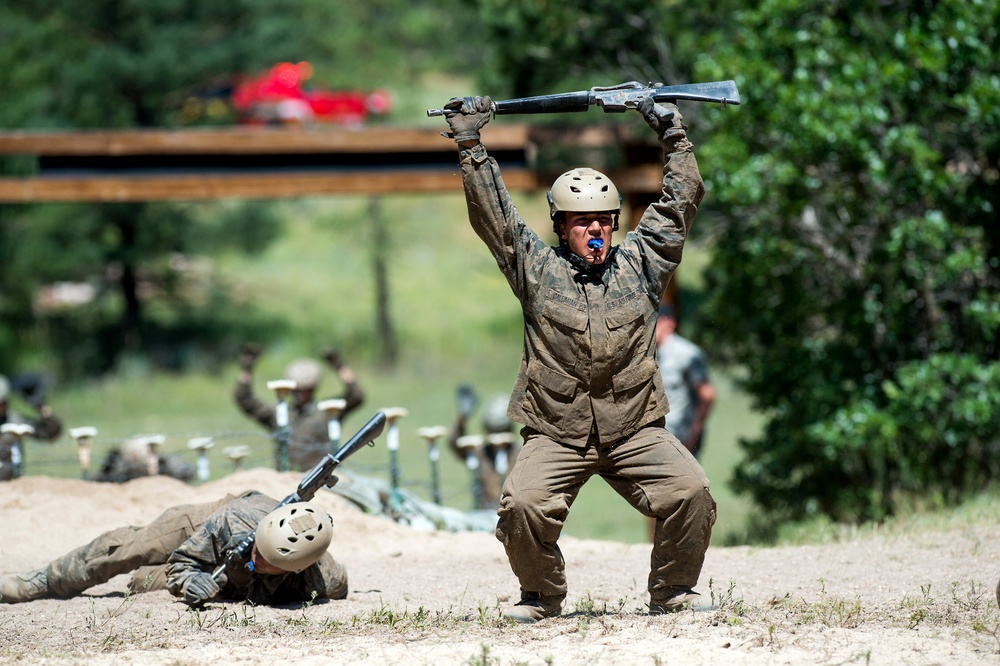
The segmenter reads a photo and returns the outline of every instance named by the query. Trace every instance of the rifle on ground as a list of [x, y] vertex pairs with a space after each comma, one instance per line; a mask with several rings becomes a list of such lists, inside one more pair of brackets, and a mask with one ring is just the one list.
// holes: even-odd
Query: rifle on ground
[[[725, 81], [667, 86], [645, 85], [637, 81], [633, 81], [607, 87], [594, 87], [589, 90], [496, 101], [492, 102], [492, 112], [496, 115], [583, 112], [595, 105], [601, 107], [606, 112], [624, 112], [629, 109], [637, 109], [643, 98], [651, 96], [656, 102], [674, 102], [680, 100], [720, 103], [724, 107], [729, 104], [740, 105], [740, 97], [735, 81]], [[427, 109], [428, 117], [446, 115], [450, 112], [445, 109]]]
[[[311, 500], [322, 487], [332, 487], [339, 480], [333, 473], [342, 461], [365, 446], [371, 444], [382, 433], [386, 420], [385, 414], [380, 410], [346, 443], [334, 453], [329, 453], [315, 466], [307, 474], [299, 484], [296, 491], [284, 498], [275, 508], [276, 509], [289, 504]], [[211, 574], [218, 583], [227, 567], [244, 561], [249, 558], [255, 539], [255, 529], [229, 553], [223, 562]]]

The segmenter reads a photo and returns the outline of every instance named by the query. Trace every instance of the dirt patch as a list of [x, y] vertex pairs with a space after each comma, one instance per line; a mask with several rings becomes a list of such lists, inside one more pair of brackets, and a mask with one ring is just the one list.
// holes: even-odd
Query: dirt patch
[[[570, 591], [563, 617], [530, 626], [509, 626], [500, 619], [500, 611], [518, 591], [501, 546], [490, 533], [420, 532], [358, 511], [341, 498], [325, 491], [316, 499], [333, 515], [337, 531], [331, 552], [348, 567], [351, 591], [347, 600], [287, 608], [250, 607], [240, 604], [215, 604], [194, 613], [164, 591], [127, 597], [124, 575], [71, 600], [44, 600], [0, 607], [0, 663], [95, 664], [271, 664], [285, 660], [299, 664], [623, 664], [1000, 664], [1000, 621], [994, 591], [1000, 568], [1000, 533], [993, 524], [936, 532], [880, 535], [825, 546], [710, 548], [699, 590], [716, 595], [719, 611], [651, 617], [643, 613], [650, 546], [563, 538]], [[120, 486], [34, 476], [0, 484], [0, 572], [32, 570], [113, 527], [147, 522], [172, 505], [213, 500], [251, 487], [281, 499], [299, 483], [298, 475], [257, 469], [194, 487], [163, 477], [139, 479]]]

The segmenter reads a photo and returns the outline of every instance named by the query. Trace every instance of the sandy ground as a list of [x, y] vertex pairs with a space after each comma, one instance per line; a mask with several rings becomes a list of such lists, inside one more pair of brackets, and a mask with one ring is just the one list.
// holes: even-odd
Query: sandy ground
[[[181, 665], [190, 664], [474, 664], [622, 664], [768, 664], [1000, 664], [1000, 620], [994, 591], [1000, 570], [1000, 533], [993, 524], [945, 532], [874, 536], [833, 545], [771, 548], [714, 548], [709, 551], [699, 590], [717, 596], [719, 611], [651, 617], [643, 613], [649, 546], [563, 538], [570, 592], [563, 617], [528, 626], [511, 626], [500, 620], [500, 609], [513, 599], [518, 589], [500, 545], [490, 533], [419, 532], [361, 512], [326, 490], [316, 499], [333, 514], [337, 533], [330, 551], [348, 567], [352, 587], [347, 600], [276, 609], [221, 602], [194, 613], [164, 591], [126, 597], [124, 575], [71, 600], [44, 600], [0, 607], [0, 663]], [[34, 569], [109, 529], [126, 524], [144, 524], [172, 505], [212, 500], [253, 487], [280, 499], [297, 486], [298, 476], [258, 468], [194, 488], [165, 477], [139, 479], [120, 486], [32, 476], [0, 484], [0, 573]]]

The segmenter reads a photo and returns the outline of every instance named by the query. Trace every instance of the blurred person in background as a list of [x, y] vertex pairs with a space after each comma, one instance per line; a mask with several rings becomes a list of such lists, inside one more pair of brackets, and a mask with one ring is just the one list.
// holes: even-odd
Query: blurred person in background
[[[330, 450], [328, 423], [327, 417], [317, 409], [317, 401], [315, 397], [323, 372], [321, 365], [315, 360], [304, 358], [295, 360], [287, 366], [283, 378], [296, 382], [296, 388], [293, 392], [294, 398], [289, 410], [289, 424], [291, 428], [291, 440], [289, 446], [289, 462], [292, 468], [301, 471], [311, 470]], [[234, 392], [235, 402], [244, 413], [272, 432], [277, 429], [275, 403], [262, 401], [254, 395], [252, 388], [253, 370], [261, 354], [261, 348], [256, 343], [247, 343], [242, 349], [239, 357], [240, 371]], [[344, 386], [344, 392], [340, 397], [346, 402], [340, 416], [341, 421], [364, 402], [364, 394], [355, 374], [344, 362], [337, 350], [329, 348], [322, 352], [322, 357], [334, 371]]]
[[677, 321], [673, 307], [667, 304], [661, 304], [656, 323], [656, 355], [669, 405], [669, 411], [666, 417], [666, 428], [677, 437], [694, 456], [698, 457], [702, 447], [705, 424], [716, 398], [716, 391], [710, 380], [706, 358], [700, 347], [676, 333]]
[[[58, 438], [62, 431], [63, 424], [46, 402], [45, 383], [41, 375], [27, 373], [16, 376], [14, 383], [4, 375], [0, 375], [0, 425], [9, 423], [30, 425], [34, 430], [33, 438], [44, 441], [52, 441]], [[0, 434], [0, 481], [11, 480], [14, 475], [13, 449], [15, 441], [14, 436], [7, 434]], [[10, 397], [15, 390], [21, 395], [25, 403], [35, 410], [36, 417], [27, 417], [10, 409]], [[24, 452], [22, 447], [21, 460], [23, 465]]]

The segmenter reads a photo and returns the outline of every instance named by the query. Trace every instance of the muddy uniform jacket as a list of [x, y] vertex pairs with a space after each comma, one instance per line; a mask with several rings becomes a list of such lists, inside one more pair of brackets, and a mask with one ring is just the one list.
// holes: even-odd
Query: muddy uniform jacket
[[502, 181], [498, 166], [481, 144], [459, 154], [471, 225], [488, 247], [522, 307], [524, 322], [523, 356], [508, 410], [508, 417], [570, 446], [584, 447], [593, 435], [603, 444], [621, 439], [665, 415], [668, 408], [655, 356], [654, 330], [658, 306], [671, 276], [680, 261], [684, 242], [705, 189], [690, 144], [681, 132], [663, 145], [665, 162], [661, 199], [647, 208], [638, 225], [608, 256], [606, 269], [595, 278], [580, 272], [567, 258], [568, 250], [549, 246], [521, 220]]
[[[195, 533], [174, 550], [167, 560], [167, 589], [176, 596], [183, 596], [183, 584], [195, 573], [212, 572], [231, 550], [239, 544], [279, 502], [259, 492], [250, 492], [226, 503], [204, 521]], [[221, 587], [221, 598], [247, 600], [256, 604], [281, 605], [310, 600], [315, 592], [317, 598], [343, 599], [347, 593], [346, 573], [328, 552], [319, 561], [299, 573], [287, 573], [279, 575], [257, 575], [240, 566], [230, 566], [226, 571], [227, 580]]]
[[[307, 470], [317, 464], [321, 458], [329, 452], [329, 439], [327, 417], [318, 410], [315, 402], [310, 402], [302, 410], [293, 404], [289, 404], [289, 418], [292, 434], [289, 449], [289, 460], [294, 469]], [[261, 401], [253, 393], [249, 383], [238, 382], [234, 391], [234, 399], [242, 411], [270, 430], [276, 429], [275, 406]], [[345, 406], [341, 414], [341, 420], [363, 403], [364, 394], [356, 381], [346, 384], [346, 392], [342, 397], [345, 401]]]

